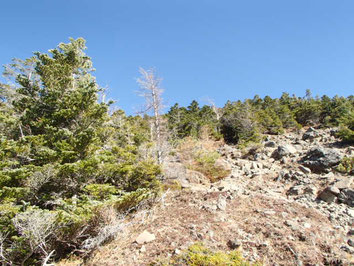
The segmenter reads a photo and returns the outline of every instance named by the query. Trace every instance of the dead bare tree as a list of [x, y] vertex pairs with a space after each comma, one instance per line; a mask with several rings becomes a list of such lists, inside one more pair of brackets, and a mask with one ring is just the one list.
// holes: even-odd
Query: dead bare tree
[[13, 262], [7, 258], [5, 243], [6, 240], [8, 236], [8, 234], [3, 234], [5, 233], [0, 232], [0, 264], [3, 265], [13, 265]]
[[20, 235], [26, 239], [28, 246], [28, 252], [22, 259], [19, 265], [25, 265], [27, 260], [36, 252], [42, 253], [44, 260], [46, 264], [54, 252], [48, 253], [48, 246], [49, 239], [54, 233], [56, 229], [56, 224], [55, 222], [57, 215], [48, 211], [34, 210], [17, 214], [12, 220], [15, 228], [16, 228]]
[[162, 149], [161, 126], [161, 111], [163, 108], [163, 101], [162, 97], [163, 89], [160, 87], [161, 79], [156, 76], [154, 69], [150, 69], [146, 70], [140, 67], [139, 71], [141, 75], [141, 78], [138, 78], [137, 81], [140, 87], [139, 96], [145, 97], [145, 105], [144, 109], [142, 113], [152, 112], [154, 117], [153, 130], [154, 141], [156, 142], [157, 150], [157, 160], [160, 165], [162, 162]]
[[[222, 109], [217, 107], [213, 99], [207, 98], [206, 101], [208, 102], [216, 116], [216, 120], [217, 120], [219, 124], [219, 122], [222, 116]], [[219, 125], [216, 126], [216, 130], [219, 134], [220, 130]]]

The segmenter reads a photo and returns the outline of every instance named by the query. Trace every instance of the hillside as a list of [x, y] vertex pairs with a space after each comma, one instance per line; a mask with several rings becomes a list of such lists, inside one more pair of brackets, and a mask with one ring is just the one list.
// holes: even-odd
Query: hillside
[[[251, 262], [260, 262], [266, 265], [348, 265], [354, 262], [354, 234], [352, 229], [354, 214], [354, 184], [352, 175], [338, 172], [334, 168], [344, 156], [353, 156], [354, 150], [352, 146], [342, 145], [332, 136], [330, 128], [325, 130], [310, 128], [277, 136], [269, 134], [263, 143], [252, 149], [241, 150], [233, 146], [208, 140], [200, 141], [194, 149], [206, 148], [215, 149], [220, 153], [219, 163], [231, 171], [229, 175], [218, 182], [210, 183], [209, 179], [199, 172], [187, 169], [180, 150], [175, 156], [170, 156], [165, 164], [166, 182], [170, 184], [164, 194], [150, 206], [144, 206], [135, 214], [118, 221], [121, 229], [113, 240], [98, 249], [85, 261], [84, 265], [146, 265], [167, 263], [172, 258], [182, 254], [190, 245], [199, 242], [213, 250], [230, 251], [234, 249], [240, 250], [244, 257]], [[138, 235], [145, 231], [154, 234], [153, 238], [137, 243]], [[57, 265], [76, 265], [75, 261], [67, 261]]]
[[137, 115], [128, 115], [122, 110], [112, 107], [113, 101], [105, 101], [105, 90], [97, 84], [91, 59], [85, 53], [86, 46], [84, 38], [72, 39], [67, 43], [62, 43], [45, 53], [37, 52], [27, 60], [16, 59], [4, 69], [5, 83], [0, 83], [0, 263], [4, 265], [37, 265], [64, 264], [77, 259], [77, 264], [100, 265], [145, 265], [151, 263], [177, 265], [240, 265], [347, 264], [351, 262], [353, 253], [353, 190], [354, 96], [313, 97], [309, 89], [303, 98], [285, 92], [278, 98], [255, 96], [251, 99], [227, 101], [223, 108], [212, 103], [202, 106], [196, 101], [185, 107], [175, 104], [164, 114], [161, 81], [153, 69], [140, 69], [141, 76], [137, 81], [145, 101], [144, 112]]

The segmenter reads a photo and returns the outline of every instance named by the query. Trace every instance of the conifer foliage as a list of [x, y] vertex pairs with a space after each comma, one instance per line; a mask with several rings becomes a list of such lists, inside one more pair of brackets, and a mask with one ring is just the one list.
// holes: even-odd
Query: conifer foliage
[[160, 174], [160, 168], [149, 158], [141, 159], [138, 152], [138, 146], [149, 140], [143, 137], [148, 129], [139, 127], [143, 118], [128, 118], [121, 111], [109, 116], [107, 111], [110, 103], [98, 102], [98, 95], [101, 90], [92, 74], [93, 70], [91, 59], [85, 54], [85, 40], [80, 38], [66, 43], [62, 43], [47, 53], [35, 53], [32, 58], [25, 60], [16, 60], [4, 69], [9, 82], [1, 85], [0, 146], [0, 238], [1, 250], [0, 259], [1, 263], [39, 264], [45, 260], [56, 257], [81, 247], [88, 235], [95, 235], [94, 222], [97, 211], [108, 205], [113, 206], [118, 211], [123, 208], [130, 208], [159, 188], [156, 177]]
[[171, 108], [167, 115], [172, 138], [199, 137], [201, 133], [202, 126], [206, 126], [210, 129], [211, 135], [223, 137], [226, 142], [242, 145], [246, 145], [252, 142], [259, 142], [262, 138], [261, 134], [282, 134], [287, 129], [298, 129], [304, 126], [335, 127], [339, 127], [336, 136], [345, 142], [353, 143], [353, 128], [354, 130], [353, 118], [354, 105], [353, 96], [345, 97], [334, 96], [332, 99], [327, 96], [313, 98], [310, 91], [308, 90], [305, 97], [298, 97], [294, 95], [290, 97], [288, 93], [283, 93], [281, 97], [273, 99], [267, 95], [262, 99], [257, 95], [252, 99], [247, 99], [243, 101], [227, 102], [223, 108], [216, 109], [206, 105], [200, 108], [198, 102], [194, 101], [188, 108], [180, 107], [177, 103]]

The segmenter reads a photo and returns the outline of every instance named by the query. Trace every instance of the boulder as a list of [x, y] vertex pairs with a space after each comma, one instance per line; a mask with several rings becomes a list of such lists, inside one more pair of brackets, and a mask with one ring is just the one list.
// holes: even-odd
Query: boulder
[[190, 188], [191, 186], [188, 181], [189, 180], [184, 179], [180, 180], [181, 189], [182, 188], [187, 189], [185, 188]]
[[311, 169], [308, 168], [301, 165], [300, 164], [299, 168], [302, 172], [306, 174], [310, 174], [311, 173]]
[[272, 153], [271, 157], [275, 159], [280, 160], [284, 157], [288, 156], [297, 152], [296, 148], [291, 145], [281, 145]]
[[224, 197], [220, 197], [218, 200], [217, 204], [217, 208], [220, 210], [225, 211], [226, 209], [226, 207], [227, 203], [225, 198]]
[[146, 252], [146, 248], [144, 244], [140, 249], [141, 254], [142, 253]]
[[293, 220], [285, 220], [284, 224], [289, 227], [294, 231], [299, 231], [300, 228], [297, 222]]
[[347, 243], [348, 243], [349, 246], [354, 247], [354, 240], [352, 239], [348, 239]]
[[283, 159], [282, 157], [280, 161], [281, 163], [282, 164], [287, 164], [289, 162], [288, 158], [283, 157]]
[[241, 246], [241, 242], [236, 239], [232, 240], [229, 240], [227, 244], [230, 249], [237, 249]]
[[254, 160], [256, 161], [265, 160], [267, 159], [267, 155], [264, 153], [256, 153], [254, 156]]
[[142, 244], [150, 242], [156, 239], [155, 235], [150, 233], [149, 232], [145, 230], [145, 231], [140, 234], [136, 239], [135, 241], [139, 244]]
[[220, 158], [216, 160], [215, 165], [217, 167], [219, 167], [225, 170], [230, 171], [231, 171], [232, 167], [230, 163], [225, 160], [221, 158]]
[[165, 180], [166, 179], [180, 179], [184, 177], [186, 173], [186, 167], [181, 163], [171, 162], [167, 162], [166, 164], [165, 162], [162, 168]]
[[338, 188], [331, 186], [330, 186], [326, 188], [318, 195], [318, 199], [320, 199], [328, 203], [331, 203], [336, 201], [338, 194], [339, 196], [340, 190]]
[[319, 137], [319, 133], [313, 128], [311, 127], [303, 134], [302, 139], [303, 140], [313, 140], [318, 137]]
[[276, 143], [273, 141], [269, 141], [265, 143], [264, 146], [267, 147], [275, 148], [276, 147]]
[[302, 185], [296, 185], [292, 187], [285, 193], [288, 195], [298, 195], [303, 194], [304, 188], [304, 186]]
[[185, 181], [186, 179], [189, 183], [196, 184], [208, 184], [210, 180], [201, 173], [200, 172], [188, 169], [187, 168], [185, 175]]
[[338, 196], [338, 201], [342, 203], [346, 204], [351, 207], [354, 207], [354, 190], [349, 188], [345, 188], [347, 189], [342, 189], [339, 195]]
[[225, 145], [218, 150], [221, 155], [227, 158], [236, 159], [241, 157], [241, 151], [240, 151], [233, 147], [228, 145]]
[[234, 148], [228, 145], [226, 145], [222, 146], [219, 150], [220, 154], [225, 156], [233, 153], [234, 149]]
[[297, 153], [297, 149], [292, 145], [288, 144], [289, 145], [285, 145], [285, 147], [288, 151], [290, 154], [293, 154]]
[[338, 189], [342, 189], [349, 188], [351, 186], [353, 179], [353, 177], [349, 176], [347, 177], [343, 177], [335, 183], [335, 185]]
[[257, 163], [256, 162], [252, 162], [250, 168], [251, 169], [257, 169], [258, 167]]
[[339, 164], [342, 158], [342, 156], [337, 152], [335, 150], [322, 148], [312, 148], [312, 149], [308, 151], [306, 155], [300, 160], [300, 163], [309, 168], [314, 172], [317, 173], [329, 172], [330, 168]]
[[275, 179], [275, 181], [284, 181], [292, 179], [292, 175], [289, 173], [284, 171], [280, 171], [278, 175]]
[[317, 190], [316, 186], [312, 185], [309, 185], [305, 187], [304, 192], [306, 194], [314, 195], [317, 194]]

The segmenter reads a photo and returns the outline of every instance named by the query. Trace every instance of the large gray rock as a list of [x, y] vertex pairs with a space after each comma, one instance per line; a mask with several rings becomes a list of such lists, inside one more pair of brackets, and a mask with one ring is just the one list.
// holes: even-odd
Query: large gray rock
[[300, 164], [299, 168], [302, 172], [306, 174], [310, 174], [311, 172], [312, 171], [308, 168], [301, 165]]
[[162, 166], [163, 170], [164, 178], [167, 179], [181, 179], [185, 177], [187, 169], [186, 168], [182, 163], [172, 162], [166, 162], [168, 163], [164, 163], [163, 168]]
[[338, 188], [329, 186], [331, 187], [329, 187], [325, 188], [318, 196], [318, 199], [320, 199], [328, 203], [331, 203], [336, 201], [337, 197], [338, 196], [340, 192]]
[[292, 187], [285, 193], [288, 195], [298, 195], [302, 194], [304, 190], [304, 186], [302, 185], [296, 185]]
[[341, 190], [341, 192], [338, 196], [338, 201], [342, 203], [344, 203], [350, 206], [350, 207], [354, 207], [354, 190], [349, 188], [348, 188]]
[[275, 159], [280, 160], [284, 157], [288, 156], [297, 152], [296, 148], [291, 145], [281, 145], [272, 153], [271, 157]]
[[297, 221], [291, 220], [286, 220], [284, 223], [285, 225], [289, 227], [294, 231], [299, 231], [300, 229], [299, 225], [298, 225]]
[[272, 141], [269, 141], [265, 143], [264, 146], [267, 147], [275, 148], [276, 146], [276, 142]]
[[189, 182], [189, 183], [194, 184], [207, 184], [209, 183], [209, 179], [201, 173], [200, 172], [188, 169], [187, 169], [185, 173], [185, 178], [183, 178]]
[[313, 128], [311, 127], [303, 134], [302, 139], [305, 140], [312, 140], [316, 138], [317, 137], [319, 137], [319, 133]]
[[309, 195], [313, 195], [317, 194], [317, 187], [313, 185], [309, 185], [305, 187], [304, 192], [304, 193]]
[[232, 167], [230, 163], [225, 160], [221, 158], [220, 158], [216, 160], [215, 165], [217, 167], [221, 168], [225, 170], [230, 171], [232, 170]]
[[347, 177], [341, 177], [341, 179], [336, 182], [335, 185], [338, 189], [342, 189], [349, 188], [351, 186], [353, 179], [352, 175]]
[[329, 172], [330, 169], [334, 166], [338, 165], [341, 161], [342, 157], [339, 153], [331, 149], [319, 148], [312, 148], [312, 149], [308, 151], [306, 155], [301, 159], [300, 163], [309, 168], [314, 172], [317, 173]]
[[229, 240], [227, 244], [230, 249], [237, 249], [241, 246], [241, 242], [237, 239], [233, 239], [235, 240]]

